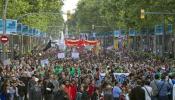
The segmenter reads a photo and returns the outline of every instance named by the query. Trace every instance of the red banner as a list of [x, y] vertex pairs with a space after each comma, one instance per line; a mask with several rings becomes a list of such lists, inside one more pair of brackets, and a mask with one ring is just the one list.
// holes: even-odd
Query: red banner
[[98, 41], [94, 41], [84, 40], [65, 40], [66, 47], [67, 46], [76, 46], [80, 47], [83, 46], [90, 45], [94, 46], [97, 45]]

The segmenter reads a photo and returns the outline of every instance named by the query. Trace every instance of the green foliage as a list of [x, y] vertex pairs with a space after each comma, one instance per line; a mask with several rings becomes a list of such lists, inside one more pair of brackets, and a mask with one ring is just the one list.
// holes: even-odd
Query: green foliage
[[[159, 24], [163, 23], [163, 16], [161, 15], [145, 15], [145, 19], [140, 19], [140, 13], [141, 9], [144, 9], [146, 13], [147, 12], [175, 12], [175, 0], [80, 0], [79, 5], [78, 3], [78, 8], [76, 11], [75, 15], [72, 20], [76, 20], [77, 21], [76, 26], [74, 23], [73, 26], [70, 22], [70, 27], [74, 27], [75, 29], [75, 26], [80, 28], [80, 30], [88, 30], [92, 31], [92, 25], [101, 26], [106, 26], [106, 28], [95, 28], [95, 31], [99, 32], [100, 31], [114, 30], [119, 28], [124, 29], [135, 28], [139, 30], [140, 29], [147, 27], [152, 28], [150, 27], [154, 27], [155, 24]], [[172, 24], [175, 20], [174, 16], [166, 16], [166, 24], [171, 22]]]
[[[64, 21], [61, 14], [61, 8], [63, 4], [64, 3], [60, 0], [9, 0], [8, 5], [7, 14], [7, 18], [12, 19], [19, 19], [18, 21], [22, 23], [30, 26], [30, 27], [39, 29], [42, 31], [49, 33], [49, 35], [56, 36], [58, 36], [58, 32], [54, 32], [52, 31], [56, 31], [55, 29], [49, 30], [51, 29], [47, 26], [62, 26]], [[1, 0], [0, 2], [0, 6], [2, 9], [0, 9], [0, 13], [2, 16], [3, 11], [3, 7], [2, 6], [4, 5], [2, 1], [4, 0]], [[23, 16], [26, 14], [28, 14], [29, 15]], [[27, 13], [32, 13], [30, 15]], [[53, 13], [58, 13], [56, 14], [51, 14]], [[56, 30], [58, 31], [61, 29]], [[48, 12], [50, 13], [45, 13]]]

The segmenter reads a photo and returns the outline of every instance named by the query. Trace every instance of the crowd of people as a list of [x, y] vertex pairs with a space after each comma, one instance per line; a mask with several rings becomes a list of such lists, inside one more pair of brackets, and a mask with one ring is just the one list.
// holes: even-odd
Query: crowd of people
[[[44, 53], [36, 55], [27, 55], [16, 60], [11, 60], [11, 64], [6, 66], [1, 65], [0, 70], [0, 100], [172, 100], [173, 90], [173, 84], [175, 84], [175, 79], [174, 75], [172, 71], [174, 67], [174, 63], [154, 59], [150, 57], [141, 56], [136, 53], [131, 53], [127, 51], [120, 52], [116, 50], [103, 50], [97, 55], [90, 51], [85, 52], [80, 54], [80, 58], [78, 59], [67, 58], [63, 59], [58, 59], [57, 56], [58, 51], [55, 49], [50, 49], [51, 54]], [[118, 80], [113, 73], [129, 73], [122, 81]], [[41, 65], [40, 61], [45, 58], [49, 58], [49, 64]], [[102, 73], [105, 73], [105, 75], [101, 76]]]

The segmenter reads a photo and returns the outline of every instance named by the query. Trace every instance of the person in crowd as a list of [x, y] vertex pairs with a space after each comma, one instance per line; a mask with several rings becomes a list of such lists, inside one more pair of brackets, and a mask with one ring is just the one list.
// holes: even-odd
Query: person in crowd
[[29, 80], [28, 86], [29, 98], [29, 100], [33, 100], [33, 95], [35, 87], [36, 81], [37, 78], [35, 76], [31, 76], [33, 77]]
[[92, 96], [91, 95], [91, 100], [100, 100], [100, 93], [99, 88], [96, 88]]
[[10, 85], [10, 82], [7, 78], [2, 85], [1, 88], [1, 100], [7, 100], [8, 96], [8, 92], [7, 89], [8, 89]]
[[152, 97], [153, 91], [152, 90], [152, 86], [151, 88], [150, 83], [147, 79], [145, 82], [144, 80], [144, 86], [142, 88], [145, 92], [145, 100], [153, 100], [151, 99]]
[[16, 85], [15, 87], [16, 83], [15, 82], [11, 82], [9, 87], [7, 87], [7, 91], [8, 97], [7, 96], [8, 100], [14, 100], [16, 92]]
[[121, 96], [122, 91], [120, 87], [120, 85], [116, 80], [115, 85], [116, 86], [114, 86], [112, 91], [113, 97], [114, 100], [119, 100], [120, 94]]
[[113, 97], [114, 99], [112, 100], [119, 100], [120, 94], [121, 96], [122, 91], [118, 82], [116, 81], [115, 83], [115, 87], [114, 85], [112, 92], [113, 90]]
[[65, 91], [69, 98], [70, 99], [71, 99], [71, 95], [70, 92], [71, 94], [70, 88], [70, 84], [68, 80], [66, 80], [65, 82], [64, 80], [65, 88], [64, 86], [64, 91]]
[[70, 100], [76, 100], [77, 92], [77, 88], [78, 90], [75, 80], [72, 80], [70, 86]]
[[36, 83], [33, 88], [34, 88], [33, 91], [31, 99], [34, 100], [42, 100], [43, 99], [42, 94], [43, 86], [42, 85], [42, 81], [37, 78], [35, 79]]
[[79, 87], [77, 94], [77, 96], [76, 100], [81, 100], [82, 95], [83, 91], [84, 84], [81, 84]]
[[26, 88], [25, 84], [21, 81], [19, 81], [19, 83], [17, 87], [18, 89], [19, 100], [24, 100], [25, 98]]
[[152, 100], [158, 100], [158, 94], [159, 90], [158, 83], [160, 82], [159, 78], [160, 78], [158, 74], [157, 73], [154, 77], [154, 80], [151, 81], [150, 85], [152, 88], [152, 92], [153, 92], [152, 96]]
[[52, 77], [52, 80], [51, 80], [54, 86], [53, 92], [54, 92], [58, 91], [59, 83], [57, 79], [57, 76], [55, 75], [50, 76]]
[[164, 73], [161, 78], [161, 80], [158, 84], [159, 89], [158, 96], [158, 100], [171, 100], [171, 95], [170, 95], [172, 91], [172, 84], [170, 84], [168, 79], [166, 79], [166, 75]]
[[[111, 100], [115, 99], [124, 100], [124, 98], [127, 100], [145, 100], [150, 99], [149, 95], [146, 90], [147, 88], [150, 93], [150, 86], [151, 86], [153, 94], [152, 95], [153, 100], [159, 100], [159, 98], [166, 100], [166, 99], [171, 100], [172, 92], [172, 80], [168, 77], [168, 73], [172, 73], [169, 66], [174, 66], [164, 59], [164, 60], [155, 59], [151, 57], [143, 55], [140, 52], [111, 50], [103, 49], [99, 52], [99, 55], [94, 54], [92, 51], [80, 52], [80, 59], [74, 59], [70, 58], [66, 55], [66, 59], [57, 59], [55, 55], [60, 51], [55, 48], [51, 48], [45, 52], [41, 52], [41, 54], [37, 55], [39, 53], [32, 53], [36, 55], [24, 55], [24, 56], [17, 60], [11, 60], [11, 64], [4, 66], [0, 67], [0, 83], [1, 87], [0, 91], [1, 100], [13, 99], [30, 100], [42, 99], [47, 100], [90, 100], [88, 99], [97, 100]], [[150, 84], [145, 83], [143, 87], [142, 84], [137, 80], [147, 80], [152, 83]], [[49, 64], [41, 64], [43, 59], [48, 59]], [[165, 80], [163, 78], [165, 72], [166, 74]], [[125, 73], [125, 75], [120, 75], [120, 73]], [[162, 80], [157, 80], [162, 77]], [[126, 98], [129, 93], [129, 98]], [[67, 51], [70, 55], [72, 53]], [[118, 81], [120, 84], [116, 85]], [[120, 87], [121, 91], [118, 91]], [[115, 72], [117, 74], [114, 76]], [[155, 76], [155, 79], [152, 78]]]
[[109, 84], [108, 83], [103, 91], [104, 96], [104, 100], [113, 100], [112, 88], [113, 87]]
[[141, 81], [141, 80], [138, 79], [137, 81], [137, 85], [132, 89], [129, 96], [130, 96], [130, 100], [145, 100], [145, 92], [142, 88], [142, 84], [143, 85]]
[[81, 95], [81, 100], [90, 100], [90, 96], [88, 94], [88, 89], [89, 91], [88, 85], [84, 85], [83, 90], [82, 97]]
[[95, 90], [95, 80], [91, 80], [91, 81], [88, 86], [89, 90], [88, 89], [88, 93], [90, 97], [94, 94]]
[[60, 83], [58, 89], [58, 91], [56, 92], [54, 92], [53, 96], [53, 100], [69, 100], [69, 98], [67, 94], [64, 90], [65, 86], [63, 83]]
[[44, 99], [47, 100], [52, 100], [52, 99], [53, 95], [52, 97], [54, 86], [55, 85], [53, 85], [51, 77], [50, 76], [48, 80], [47, 78], [44, 82]]
[[[24, 99], [26, 100], [27, 98], [27, 91], [28, 87], [26, 86], [28, 86], [29, 78], [27, 74], [27, 72], [22, 72], [21, 77], [19, 77], [19, 80], [23, 82], [24, 84], [24, 90], [22, 90], [25, 96]], [[22, 71], [22, 69], [19, 70]]]

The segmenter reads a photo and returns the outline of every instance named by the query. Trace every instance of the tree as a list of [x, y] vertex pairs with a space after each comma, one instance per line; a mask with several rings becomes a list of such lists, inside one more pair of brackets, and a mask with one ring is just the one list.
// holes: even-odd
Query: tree
[[[102, 30], [96, 29], [96, 31], [104, 31], [113, 30], [111, 31], [118, 29], [118, 28], [123, 29], [135, 28], [139, 30], [146, 27], [152, 28], [156, 24], [161, 24], [163, 20], [163, 17], [160, 15], [146, 15], [146, 17], [144, 20], [140, 19], [140, 10], [143, 9], [147, 12], [175, 12], [175, 1], [173, 0], [126, 0], [81, 0], [78, 5], [78, 7], [75, 14], [76, 15], [73, 20], [77, 20], [76, 25], [76, 26], [80, 27], [81, 30], [92, 30], [91, 28], [92, 24], [101, 26], [102, 25], [107, 26], [107, 30], [106, 28], [100, 29]], [[174, 22], [175, 19], [174, 16], [166, 16], [166, 23], [173, 22]]]
[[[41, 31], [49, 33], [54, 36], [59, 35], [52, 32], [50, 31], [48, 26], [58, 26], [63, 25], [64, 20], [63, 19], [61, 12], [61, 8], [63, 4], [64, 3], [60, 0], [9, 0], [7, 12], [7, 18], [10, 19], [21, 19], [18, 21], [24, 24], [31, 26], [29, 27], [40, 29]], [[27, 14], [29, 13], [36, 13], [21, 18], [19, 17], [22, 16], [25, 14]], [[52, 14], [42, 13], [44, 12], [57, 13], [61, 13], [59, 14]], [[0, 3], [1, 8], [3, 8], [3, 0], [1, 0]], [[3, 9], [0, 9], [0, 13], [2, 16]]]

